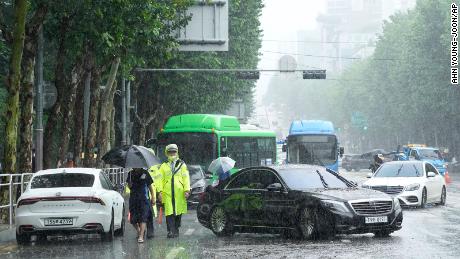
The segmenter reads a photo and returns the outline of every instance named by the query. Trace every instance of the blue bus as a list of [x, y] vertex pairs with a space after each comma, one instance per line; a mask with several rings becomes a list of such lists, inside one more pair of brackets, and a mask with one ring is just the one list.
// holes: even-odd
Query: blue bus
[[291, 123], [285, 146], [283, 147], [283, 151], [287, 151], [286, 162], [290, 164], [311, 164], [324, 166], [337, 172], [338, 172], [338, 155], [342, 156], [344, 151], [343, 147], [339, 147], [337, 136], [334, 129], [333, 123], [329, 121], [317, 120], [298, 120]]

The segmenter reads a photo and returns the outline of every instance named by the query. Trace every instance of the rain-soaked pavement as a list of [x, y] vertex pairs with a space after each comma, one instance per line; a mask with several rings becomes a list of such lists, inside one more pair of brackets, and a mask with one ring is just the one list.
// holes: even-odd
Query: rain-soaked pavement
[[[35, 243], [25, 246], [17, 246], [15, 242], [0, 243], [0, 258], [142, 258], [460, 258], [460, 247], [458, 240], [460, 236], [460, 173], [451, 173], [453, 183], [448, 186], [447, 201], [447, 206], [434, 206], [424, 209], [408, 209], [404, 210], [403, 228], [386, 238], [375, 238], [372, 234], [360, 235], [341, 235], [329, 240], [311, 241], [286, 240], [277, 235], [239, 234], [226, 238], [217, 238], [211, 231], [204, 228], [197, 222], [194, 211], [190, 211], [184, 219], [180, 238], [171, 240], [166, 238], [165, 225], [157, 227], [155, 239], [148, 240], [143, 244], [138, 244], [135, 235], [134, 229], [128, 226], [124, 237], [115, 239], [112, 243], [101, 242], [97, 235], [91, 236], [53, 237], [42, 243]], [[366, 171], [359, 172], [343, 172], [342, 174], [359, 183], [365, 181]]]

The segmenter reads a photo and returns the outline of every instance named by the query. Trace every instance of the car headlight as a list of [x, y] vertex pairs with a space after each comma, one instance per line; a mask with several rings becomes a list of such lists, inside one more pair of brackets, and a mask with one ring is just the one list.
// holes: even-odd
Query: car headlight
[[406, 186], [405, 191], [414, 191], [419, 189], [420, 185], [421, 184], [416, 183], [414, 184], [413, 184]]
[[401, 210], [401, 208], [400, 204], [399, 199], [395, 197], [394, 200], [394, 209], [397, 210]]
[[351, 211], [345, 206], [344, 202], [342, 202], [331, 200], [322, 200], [321, 203], [323, 206], [331, 210], [339, 212], [348, 213]]

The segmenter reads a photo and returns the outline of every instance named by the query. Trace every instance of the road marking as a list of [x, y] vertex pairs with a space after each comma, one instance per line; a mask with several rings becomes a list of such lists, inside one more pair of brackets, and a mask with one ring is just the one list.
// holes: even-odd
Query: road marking
[[182, 247], [178, 247], [173, 249], [166, 255], [165, 259], [172, 259], [176, 258], [176, 256], [182, 251], [186, 249]]
[[190, 229], [186, 229], [188, 230], [183, 234], [186, 235], [191, 235], [194, 231], [196, 229], [191, 228]]

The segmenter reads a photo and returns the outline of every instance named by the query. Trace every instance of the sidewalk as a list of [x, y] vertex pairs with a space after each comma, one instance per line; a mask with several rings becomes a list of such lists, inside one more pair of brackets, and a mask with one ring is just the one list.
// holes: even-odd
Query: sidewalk
[[15, 227], [9, 228], [9, 225], [1, 224], [0, 225], [0, 243], [3, 242], [7, 242], [14, 241], [15, 239]]

